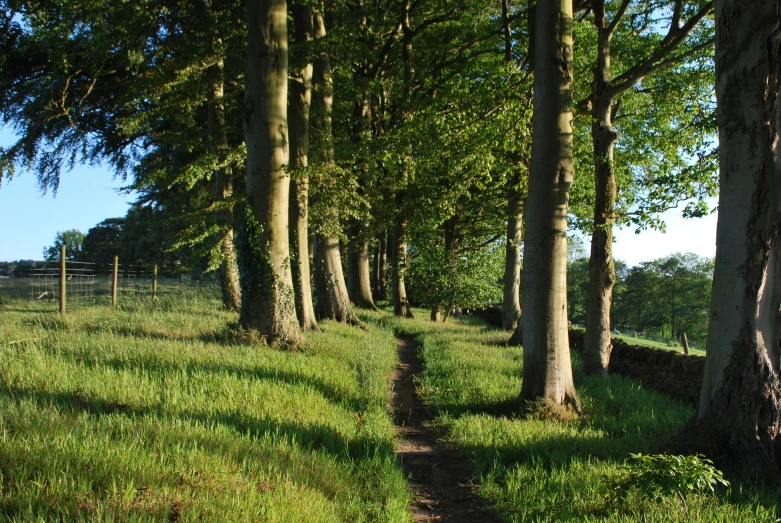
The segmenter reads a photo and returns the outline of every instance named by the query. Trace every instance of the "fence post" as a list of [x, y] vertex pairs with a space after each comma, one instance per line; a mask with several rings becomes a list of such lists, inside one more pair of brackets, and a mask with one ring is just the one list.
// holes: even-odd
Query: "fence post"
[[112, 283], [112, 306], [116, 307], [117, 303], [117, 297], [118, 275], [118, 256], [115, 255], [114, 260], [113, 266]]
[[59, 284], [60, 298], [59, 310], [60, 314], [64, 314], [66, 310], [66, 248], [63, 244], [61, 247], [60, 272]]
[[152, 291], [152, 295], [153, 299], [156, 299], [157, 285], [157, 278], [158, 268], [157, 264], [154, 264], [153, 269]]
[[689, 346], [687, 337], [686, 333], [682, 333], [681, 339], [683, 348], [684, 354], [688, 355], [689, 353]]

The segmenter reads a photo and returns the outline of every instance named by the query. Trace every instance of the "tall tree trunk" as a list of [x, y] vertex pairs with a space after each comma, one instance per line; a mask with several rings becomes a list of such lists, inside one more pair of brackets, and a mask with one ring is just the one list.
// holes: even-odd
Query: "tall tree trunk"
[[247, 4], [248, 20], [248, 34], [246, 80], [244, 107], [244, 132], [247, 151], [247, 204], [241, 253], [242, 299], [240, 326], [260, 331], [269, 343], [296, 346], [301, 343], [301, 333], [296, 316], [290, 258], [288, 230], [289, 176], [286, 169], [289, 160], [287, 114], [288, 74], [287, 12], [285, 0], [249, 0]]
[[520, 182], [520, 175], [516, 173], [511, 180], [508, 189], [508, 215], [504, 280], [503, 285], [503, 306], [502, 327], [506, 330], [516, 330], [521, 314], [520, 298], [521, 268], [521, 248], [523, 219], [521, 195], [518, 186]]
[[598, 51], [592, 86], [593, 107], [592, 112], [592, 131], [595, 183], [594, 227], [592, 234], [586, 321], [585, 345], [583, 355], [585, 372], [589, 374], [606, 376], [612, 347], [610, 317], [613, 289], [616, 277], [612, 251], [613, 225], [615, 221], [615, 207], [617, 187], [613, 170], [613, 151], [617, 136], [612, 126], [612, 114], [613, 99], [607, 91], [611, 79], [610, 56], [610, 34], [605, 14], [605, 4], [602, 0], [593, 3], [594, 14], [598, 35]]
[[317, 252], [319, 267], [319, 283], [323, 286], [323, 290], [320, 294], [326, 301], [319, 310], [326, 318], [358, 326], [363, 326], [355, 314], [350, 303], [347, 289], [343, 275], [339, 240], [335, 237], [327, 237], [319, 239]]
[[[324, 290], [328, 292], [328, 299], [331, 305], [324, 308], [330, 312], [329, 317], [351, 324], [361, 325], [352, 308], [347, 291], [342, 264], [339, 240], [336, 234], [319, 239], [318, 246], [319, 268], [322, 272], [318, 279], [325, 282]], [[319, 123], [319, 137], [323, 142], [325, 162], [334, 163], [332, 120], [334, 91], [330, 58], [326, 52], [321, 52], [318, 57], [316, 68], [315, 100], [319, 106], [321, 117]], [[324, 38], [326, 34], [322, 8], [313, 9], [314, 31], [316, 39]], [[339, 230], [339, 210], [334, 207], [331, 211], [333, 223], [332, 230]]]
[[[289, 121], [290, 131], [290, 169], [297, 174], [291, 179], [290, 224], [291, 252], [293, 256], [292, 270], [296, 294], [296, 308], [302, 330], [319, 330], [315, 316], [312, 291], [308, 239], [308, 212], [309, 184], [308, 175], [305, 170], [308, 163], [311, 93], [313, 69], [313, 65], [309, 63], [302, 68], [298, 77], [291, 76], [290, 85]], [[292, 9], [294, 17], [296, 42], [303, 44], [312, 40], [313, 34], [312, 8], [302, 5], [294, 5]]]
[[781, 333], [781, 236], [781, 160], [778, 147], [781, 129], [781, 12], [777, 2], [722, 0], [716, 2], [716, 91], [718, 103], [720, 151], [720, 190], [716, 256], [704, 379], [696, 420], [681, 436], [698, 450], [730, 454], [739, 466], [759, 475], [777, 480], [781, 478], [781, 394], [779, 348]]
[[369, 243], [368, 232], [369, 226], [368, 219], [363, 219], [354, 226], [354, 234], [350, 241], [349, 252], [348, 265], [350, 288], [348, 288], [352, 302], [359, 307], [367, 309], [376, 310], [372, 295], [371, 286], [371, 275], [369, 251]]
[[379, 245], [378, 273], [377, 294], [378, 299], [384, 300], [387, 299], [386, 281], [387, 271], [388, 236], [387, 231], [383, 231], [380, 236]]
[[[405, 212], [400, 212], [396, 220], [393, 240], [392, 265], [392, 294], [395, 316], [411, 318], [414, 317], [406, 293], [405, 276], [406, 272], [407, 256], [406, 230], [408, 224]], [[397, 193], [397, 208], [403, 208], [406, 195], [406, 190], [399, 190]], [[408, 164], [405, 162], [402, 167], [402, 186], [406, 187], [408, 180]]]
[[[404, 160], [402, 164], [399, 188], [396, 194], [396, 208], [397, 214], [394, 233], [392, 268], [392, 293], [394, 308], [394, 315], [402, 317], [413, 317], [406, 293], [405, 279], [407, 258], [407, 250], [406, 233], [408, 222], [406, 207], [406, 197], [409, 180], [409, 165], [411, 157]], [[404, 69], [402, 102], [403, 106], [399, 113], [402, 125], [407, 119], [411, 104], [411, 88], [414, 75], [414, 67], [412, 61], [413, 38], [414, 34], [409, 24], [410, 0], [404, 0], [402, 7], [403, 54]]]
[[526, 226], [523, 280], [523, 327], [524, 375], [520, 399], [524, 402], [542, 400], [556, 404], [567, 404], [580, 408], [573, 382], [568, 339], [566, 281], [567, 243], [567, 214], [570, 189], [574, 175], [572, 157], [572, 76], [572, 0], [559, 0], [539, 3], [536, 9], [536, 22], [533, 141], [529, 189], [526, 206]]
[[211, 50], [217, 54], [217, 61], [206, 70], [209, 84], [207, 99], [208, 103], [208, 128], [210, 148], [217, 153], [220, 167], [216, 169], [213, 175], [215, 194], [215, 201], [220, 204], [215, 216], [219, 231], [214, 236], [221, 258], [219, 276], [223, 305], [227, 310], [236, 310], [240, 308], [241, 298], [237, 261], [233, 241], [233, 226], [234, 220], [232, 204], [228, 203], [233, 194], [233, 172], [227, 161], [229, 150], [226, 129], [224, 109], [224, 63], [219, 50], [223, 41], [216, 30], [211, 3], [207, 0], [202, 0], [198, 4], [201, 21], [208, 31], [212, 31]]
[[[348, 255], [348, 289], [352, 302], [359, 307], [367, 309], [376, 310], [372, 295], [370, 262], [369, 255], [369, 237], [370, 215], [371, 210], [366, 199], [359, 216], [351, 227]], [[367, 90], [363, 95], [361, 101], [355, 107], [355, 125], [353, 131], [356, 144], [371, 139], [371, 106], [372, 92]], [[364, 160], [363, 172], [359, 180], [359, 190], [362, 197], [371, 191], [368, 173], [369, 169], [368, 163]]]

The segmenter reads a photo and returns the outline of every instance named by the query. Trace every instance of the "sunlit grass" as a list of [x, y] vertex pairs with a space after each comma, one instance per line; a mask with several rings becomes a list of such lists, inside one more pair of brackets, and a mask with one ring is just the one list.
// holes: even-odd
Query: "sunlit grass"
[[238, 342], [227, 326], [237, 320], [234, 314], [221, 311], [215, 292], [184, 289], [153, 302], [149, 299], [124, 300], [118, 310], [100, 306], [77, 308], [62, 317], [22, 302], [6, 303], [0, 316], [0, 515], [14, 521], [90, 520], [157, 521], [408, 521], [409, 490], [393, 453], [393, 433], [389, 407], [389, 373], [396, 360], [392, 332], [376, 328], [366, 331], [326, 322], [323, 333], [309, 334], [301, 352], [286, 352]]
[[[626, 499], [618, 500], [612, 495], [628, 453], [652, 453], [661, 451], [669, 438], [673, 437], [693, 413], [691, 407], [624, 377], [590, 378], [583, 375], [578, 354], [573, 355], [575, 381], [583, 407], [583, 414], [567, 421], [541, 415], [524, 418], [517, 416], [522, 378], [522, 348], [503, 346], [510, 335], [486, 326], [475, 317], [453, 318], [447, 324], [435, 324], [425, 319], [383, 321], [397, 331], [418, 336], [425, 368], [419, 382], [419, 391], [437, 413], [435, 424], [444, 438], [455, 447], [474, 468], [474, 477], [481, 493], [507, 521], [617, 521], [703, 521], [775, 522], [778, 516], [779, 492], [757, 488], [733, 478], [733, 488], [713, 496], [690, 495], [683, 500], [676, 496], [663, 496], [657, 499], [642, 492], [631, 492]], [[428, 318], [426, 311], [416, 311], [416, 318]]]

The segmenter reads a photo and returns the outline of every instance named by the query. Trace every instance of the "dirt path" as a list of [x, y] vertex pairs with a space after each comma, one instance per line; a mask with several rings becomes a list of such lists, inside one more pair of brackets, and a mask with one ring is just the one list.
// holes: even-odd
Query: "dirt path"
[[396, 341], [400, 363], [393, 377], [393, 402], [395, 413], [396, 431], [403, 436], [396, 449], [405, 471], [410, 476], [410, 483], [415, 493], [411, 509], [415, 522], [450, 522], [469, 523], [473, 522], [488, 523], [498, 521], [497, 517], [478, 498], [469, 484], [469, 469], [453, 451], [436, 442], [435, 434], [424, 426], [424, 422], [430, 419], [429, 414], [415, 392], [414, 377], [423, 370], [417, 352], [418, 344], [412, 337], [400, 336]]

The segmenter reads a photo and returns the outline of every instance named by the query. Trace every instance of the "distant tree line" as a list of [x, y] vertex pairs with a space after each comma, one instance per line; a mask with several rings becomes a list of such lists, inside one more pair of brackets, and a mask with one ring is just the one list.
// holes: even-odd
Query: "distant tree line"
[[[618, 331], [642, 332], [664, 338], [678, 339], [685, 332], [690, 339], [704, 341], [707, 335], [713, 268], [713, 259], [689, 253], [676, 253], [651, 261], [647, 261], [630, 268], [623, 262], [616, 261], [616, 279], [613, 295], [613, 306], [611, 310], [611, 323]], [[568, 304], [570, 321], [574, 324], [585, 324], [587, 307], [589, 258], [580, 258], [570, 262], [568, 269]]]

